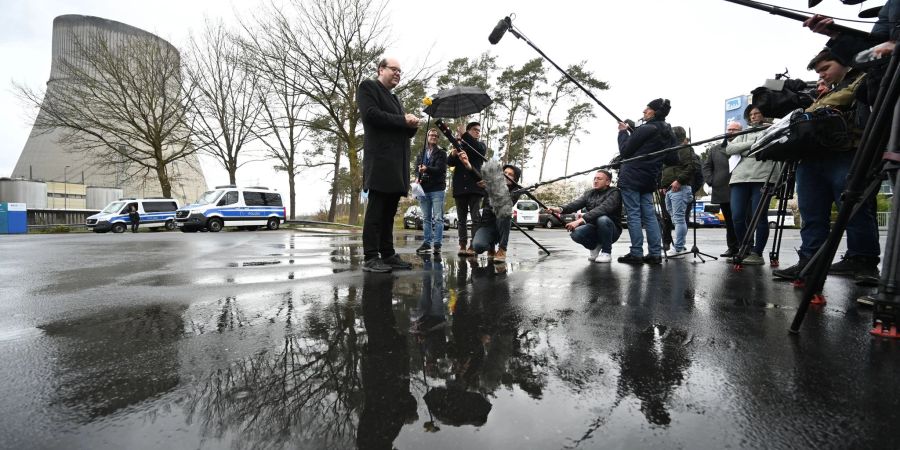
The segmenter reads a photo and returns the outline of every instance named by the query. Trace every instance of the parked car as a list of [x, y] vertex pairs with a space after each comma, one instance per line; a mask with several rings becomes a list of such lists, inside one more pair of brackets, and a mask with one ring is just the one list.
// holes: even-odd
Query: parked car
[[444, 222], [445, 228], [458, 228], [458, 217], [456, 209], [456, 206], [452, 206], [444, 215]]
[[696, 219], [693, 211], [688, 217], [688, 223], [695, 226], [704, 227], [720, 227], [724, 225], [715, 214], [705, 211], [696, 211]]
[[403, 225], [404, 229], [410, 229], [414, 228], [419, 230], [423, 229], [422, 212], [419, 206], [413, 205], [408, 208], [404, 214], [403, 219]]
[[576, 213], [572, 213], [560, 214], [564, 222], [560, 222], [549, 210], [541, 209], [539, 215], [539, 224], [546, 228], [562, 227], [567, 224], [576, 220]]
[[[791, 228], [795, 227], [794, 214], [789, 210], [787, 210], [784, 219], [783, 228]], [[777, 209], [769, 209], [767, 219], [769, 224], [769, 228], [775, 228], [777, 224]]]
[[520, 226], [524, 226], [531, 230], [539, 223], [539, 207], [538, 203], [532, 200], [520, 200], [513, 206], [512, 215], [513, 220]]

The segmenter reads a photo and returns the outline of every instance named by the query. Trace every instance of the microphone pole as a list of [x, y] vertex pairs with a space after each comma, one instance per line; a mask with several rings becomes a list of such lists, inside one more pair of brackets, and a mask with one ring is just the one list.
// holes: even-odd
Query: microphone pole
[[503, 33], [501, 30], [505, 24], [506, 30], [502, 31], [508, 31], [516, 37], [524, 41], [536, 51], [570, 81], [578, 87], [604, 110], [618, 122], [625, 122], [619, 117], [602, 102], [588, 89], [557, 64], [532, 42], [528, 38], [524, 36], [514, 27], [509, 17], [502, 19], [502, 20], [490, 35], [489, 40], [492, 44], [496, 44], [501, 38]]
[[[781, 16], [803, 22], [812, 17], [811, 16], [776, 6], [749, 0], [725, 0], [725, 1], [760, 10], [765, 11], [773, 15]], [[836, 24], [830, 24], [827, 29], [865, 39], [870, 37], [870, 33], [860, 30]]]

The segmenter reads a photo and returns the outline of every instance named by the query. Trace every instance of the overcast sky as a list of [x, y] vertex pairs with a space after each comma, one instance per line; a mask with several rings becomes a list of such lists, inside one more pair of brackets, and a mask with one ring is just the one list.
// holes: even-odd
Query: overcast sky
[[[596, 77], [609, 83], [611, 89], [594, 93], [605, 105], [622, 118], [638, 119], [644, 106], [655, 97], [666, 97], [672, 101], [668, 122], [690, 128], [695, 141], [722, 133], [725, 99], [746, 93], [787, 68], [793, 77], [814, 81], [817, 75], [805, 69], [807, 63], [825, 43], [826, 37], [810, 33], [801, 23], [721, 0], [541, 1], [489, 1], [455, 0], [447, 3], [404, 0], [392, 0], [387, 7], [392, 29], [389, 50], [406, 68], [426, 61], [444, 68], [447, 60], [463, 56], [477, 56], [486, 50], [499, 57], [499, 66], [518, 65], [539, 55], [524, 42], [508, 34], [494, 47], [486, 39], [499, 18], [515, 12], [513, 25], [562, 67], [584, 60]], [[107, 0], [0, 0], [0, 83], [0, 177], [10, 175], [31, 129], [26, 108], [12, 93], [13, 80], [39, 89], [49, 77], [53, 17], [65, 14], [93, 15], [118, 21], [155, 33], [181, 48], [190, 32], [201, 28], [205, 15], [234, 23], [235, 14], [247, 14], [259, 1], [165, 0], [130, 2]], [[571, 158], [570, 173], [604, 164], [616, 154], [616, 122], [598, 107], [597, 118], [587, 125], [589, 132]], [[299, 197], [299, 212], [314, 212], [327, 203], [327, 173], [310, 171], [301, 175], [304, 192]], [[268, 184], [286, 193], [288, 183], [266, 163], [254, 163], [238, 171], [239, 184]], [[825, 0], [811, 11], [843, 18], [855, 18], [861, 6], [844, 6], [837, 0]], [[558, 146], [545, 169], [545, 178], [563, 175], [564, 146]], [[227, 183], [227, 174], [209, 160], [202, 161], [209, 186]], [[807, 0], [776, 0], [778, 6], [807, 10]], [[525, 170], [524, 183], [536, 183], [537, 170]], [[884, 3], [868, 1], [861, 5], [864, 9]], [[868, 30], [870, 25], [845, 23]], [[558, 78], [556, 71], [547, 73], [550, 80]]]

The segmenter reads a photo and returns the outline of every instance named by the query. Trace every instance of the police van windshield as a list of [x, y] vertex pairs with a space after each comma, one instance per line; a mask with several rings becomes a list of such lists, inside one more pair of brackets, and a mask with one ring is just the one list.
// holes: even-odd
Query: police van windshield
[[224, 191], [206, 191], [200, 198], [196, 203], [199, 205], [211, 204], [215, 202], [222, 193]]
[[122, 201], [118, 201], [110, 204], [100, 212], [103, 213], [118, 213], [121, 209], [126, 203], [127, 202]]

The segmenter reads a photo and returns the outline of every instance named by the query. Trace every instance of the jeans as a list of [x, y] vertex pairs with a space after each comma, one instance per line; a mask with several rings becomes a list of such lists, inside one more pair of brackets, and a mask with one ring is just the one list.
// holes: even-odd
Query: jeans
[[[847, 152], [837, 155], [829, 155], [825, 158], [804, 160], [798, 165], [796, 175], [796, 190], [802, 223], [801, 230], [801, 246], [799, 252], [801, 258], [810, 258], [824, 243], [830, 231], [831, 207], [833, 202], [840, 208], [840, 197], [846, 185], [846, 180], [854, 153]], [[864, 204], [850, 220], [846, 226], [847, 244], [846, 256], [867, 256], [876, 257], [880, 255], [880, 249], [875, 202], [874, 198], [864, 199]]]
[[424, 197], [420, 197], [420, 206], [423, 213], [424, 244], [431, 244], [440, 246], [442, 242], [444, 226], [443, 213], [445, 198], [445, 190], [426, 192]]
[[601, 216], [591, 223], [586, 223], [576, 228], [570, 235], [572, 240], [589, 250], [593, 250], [599, 245], [601, 252], [609, 254], [613, 243], [620, 237], [622, 230], [607, 216]]
[[474, 234], [472, 245], [473, 250], [479, 254], [493, 249], [495, 244], [504, 251], [507, 249], [511, 225], [511, 217], [496, 219], [492, 224], [482, 224]]
[[393, 222], [401, 195], [397, 193], [386, 193], [370, 190], [368, 196], [368, 203], [365, 213], [363, 228], [363, 243], [364, 257], [366, 261], [376, 258], [380, 255], [383, 258], [387, 258], [395, 254], [393, 243]]
[[750, 240], [753, 244], [752, 251], [759, 255], [763, 254], [769, 233], [768, 220], [768, 203], [771, 197], [762, 198], [762, 190], [765, 183], [759, 182], [751, 183], [736, 183], [730, 185], [732, 211], [735, 233], [741, 243], [746, 239], [746, 235], [750, 232], [748, 228], [750, 222], [761, 201], [765, 201], [764, 210], [765, 214], [761, 217], [756, 226], [755, 239]]
[[468, 239], [467, 216], [471, 216], [472, 226], [472, 235], [475, 236], [481, 221], [481, 215], [480, 210], [482, 202], [482, 196], [475, 194], [466, 194], [468, 195], [456, 196], [454, 197], [456, 204], [459, 224], [458, 229], [459, 240], [460, 246], [466, 246]]
[[646, 229], [649, 255], [654, 256], [661, 256], [661, 238], [660, 229], [653, 205], [653, 192], [643, 193], [635, 191], [622, 189], [621, 193], [623, 200], [623, 205], [627, 215], [628, 230], [631, 242], [630, 253], [635, 256], [643, 256], [643, 237], [641, 225]]
[[671, 217], [675, 229], [674, 246], [676, 252], [681, 252], [685, 250], [685, 240], [687, 232], [686, 215], [688, 207], [693, 201], [693, 196], [692, 187], [684, 184], [678, 192], [674, 192], [670, 190], [666, 193], [665, 199], [666, 207]]

